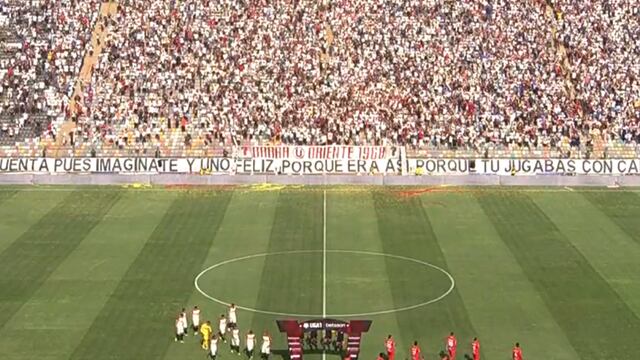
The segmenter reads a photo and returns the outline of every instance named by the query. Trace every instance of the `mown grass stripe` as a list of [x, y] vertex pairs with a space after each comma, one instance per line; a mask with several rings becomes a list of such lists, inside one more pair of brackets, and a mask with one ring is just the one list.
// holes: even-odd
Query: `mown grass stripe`
[[78, 191], [70, 194], [24, 233], [0, 254], [0, 312], [0, 327], [1, 329], [20, 307], [27, 302], [46, 279], [100, 221], [109, 210], [119, 199], [120, 192], [107, 191], [100, 193], [85, 193]]
[[[266, 252], [273, 222], [278, 195], [276, 191], [263, 192], [255, 191], [235, 191], [226, 211], [225, 216], [203, 265], [203, 269], [222, 261], [248, 255]], [[256, 258], [244, 262], [240, 262], [214, 269], [200, 278], [199, 286], [208, 294], [239, 305], [253, 307], [259, 288], [260, 272], [266, 258]], [[219, 314], [228, 312], [228, 308], [203, 296], [194, 289], [185, 308], [192, 309], [195, 304], [200, 307], [202, 320], [210, 320], [215, 328]], [[201, 337], [194, 337], [190, 334], [183, 345], [171, 346], [163, 358], [169, 360], [203, 357], [203, 351], [198, 344]], [[254, 314], [248, 311], [237, 310], [238, 325], [244, 335], [252, 324]], [[230, 350], [228, 346], [220, 345], [220, 357], [225, 357]], [[258, 328], [274, 327], [274, 321], [269, 321]], [[250, 226], [247, 226], [246, 219], [251, 219]]]
[[[373, 194], [380, 235], [385, 253], [402, 255], [427, 261], [446, 270], [448, 267], [430, 221], [422, 206], [420, 199], [416, 197], [404, 199], [393, 193], [380, 191]], [[476, 334], [457, 289], [438, 302], [410, 311], [396, 313], [397, 320], [401, 327], [402, 339], [415, 339], [420, 342], [426, 358], [435, 358], [444, 347], [444, 340], [450, 331], [455, 331], [459, 339], [468, 339]], [[404, 297], [419, 298], [425, 290], [424, 286], [438, 286], [442, 294], [450, 285], [448, 279], [443, 278], [441, 283], [426, 285], [429, 281], [422, 281], [420, 274], [410, 273], [401, 263], [385, 260], [389, 279], [398, 279], [390, 281], [394, 304], [402, 303]], [[408, 278], [416, 280], [409, 282], [399, 280]]]
[[[585, 257], [578, 252], [549, 218], [527, 195], [515, 193], [492, 196], [479, 196], [478, 200], [503, 240], [519, 263], [530, 281], [534, 284], [581, 359], [591, 360], [612, 359], [635, 359], [635, 341], [640, 331], [640, 321], [609, 285], [594, 269]], [[523, 345], [526, 349], [526, 340]]]
[[[0, 234], [4, 235], [0, 237], [0, 254], [4, 249], [5, 247], [13, 241], [16, 237], [6, 235], [6, 230], [7, 225], [5, 222], [8, 216], [15, 214], [15, 206], [20, 203], [19, 201], [14, 204], [5, 205], [4, 203], [12, 199], [14, 195], [18, 193], [17, 191], [13, 190], [8, 191], [0, 191], [0, 216], [5, 215], [5, 217], [0, 217], [4, 221], [0, 222]], [[20, 227], [20, 223], [18, 221], [18, 227]], [[20, 232], [27, 230], [25, 229]]]
[[2, 206], [2, 203], [9, 199], [17, 193], [19, 192], [16, 190], [8, 190], [6, 191], [0, 191], [0, 206]]
[[[633, 240], [633, 236], [619, 225], [606, 213], [601, 209], [617, 206], [631, 205], [626, 209], [630, 215], [640, 219], [640, 208], [634, 203], [624, 204], [615, 196], [594, 201], [589, 201], [580, 193], [576, 192], [563, 196], [563, 201], [557, 201], [557, 198], [548, 194], [537, 194], [531, 197], [540, 208], [545, 212], [577, 250], [581, 252], [594, 268], [620, 296], [636, 315], [640, 317], [640, 244]], [[633, 199], [636, 194], [625, 194]]]
[[[391, 283], [382, 257], [367, 255], [328, 253], [327, 264], [327, 307], [328, 313], [354, 313], [393, 308], [393, 301]], [[327, 190], [327, 249], [332, 250], [357, 250], [383, 253], [383, 246], [378, 229], [374, 201], [371, 192], [337, 193]], [[413, 339], [403, 339], [395, 313], [370, 317], [375, 322], [361, 344], [360, 359], [374, 359], [381, 350], [382, 340], [389, 334], [393, 334], [398, 348], [398, 359], [405, 353]], [[368, 288], [372, 286], [380, 291], [372, 295]], [[408, 302], [416, 299], [407, 299]]]
[[163, 356], [173, 341], [172, 337], [174, 329], [173, 323], [176, 315], [185, 304], [193, 289], [193, 279], [200, 270], [204, 259], [215, 237], [223, 218], [232, 193], [228, 190], [214, 193], [198, 192], [181, 193], [169, 208], [95, 320], [73, 354], [72, 359], [157, 359]]
[[582, 191], [580, 194], [589, 201], [627, 234], [632, 239], [640, 245], [640, 196], [637, 192], [621, 191], [612, 191], [605, 193], [598, 193]]
[[[527, 358], [544, 358], [551, 354], [555, 360], [572, 360], [578, 358], [577, 354], [536, 290], [506, 246], [473, 195], [469, 193], [431, 193], [422, 197], [423, 206], [431, 218], [433, 227], [450, 269], [456, 280], [459, 291], [482, 344], [483, 355], [490, 359], [507, 358], [515, 341], [526, 341]], [[459, 339], [460, 348], [469, 353], [471, 339]], [[494, 196], [489, 193], [482, 196]]]
[[[124, 191], [120, 199], [84, 239], [55, 270], [29, 300], [0, 331], [0, 349], [4, 349], [5, 359], [31, 358], [68, 359], [124, 274], [173, 200], [174, 194], [169, 193], [159, 194], [140, 194]], [[34, 338], [39, 338], [38, 346], [30, 346]]]
[[35, 193], [20, 191], [11, 196], [4, 198], [0, 192], [0, 253], [3, 251], [36, 223], [69, 194], [67, 193]]
[[[322, 254], [318, 253], [283, 256], [270, 256], [265, 258], [260, 280], [258, 295], [254, 306], [259, 309], [292, 313], [322, 314]], [[267, 253], [294, 250], [322, 250], [323, 208], [323, 193], [318, 191], [291, 191], [283, 190], [278, 197]], [[256, 314], [253, 319], [252, 326], [253, 331], [259, 334], [264, 330], [262, 326], [278, 317], [260, 314]], [[285, 345], [278, 336], [273, 338], [280, 345]]]

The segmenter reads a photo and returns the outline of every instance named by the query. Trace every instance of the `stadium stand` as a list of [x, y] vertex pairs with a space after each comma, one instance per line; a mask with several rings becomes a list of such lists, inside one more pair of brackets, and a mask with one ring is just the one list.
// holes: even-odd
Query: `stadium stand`
[[[367, 144], [407, 146], [410, 151], [435, 156], [597, 156], [638, 157], [640, 107], [640, 40], [639, 11], [633, 0], [597, 0], [582, 2], [567, 0], [379, 0], [206, 1], [121, 0], [111, 14], [101, 14], [99, 1], [33, 1], [1, 0], [0, 36], [5, 39], [0, 57], [0, 114], [2, 155], [35, 154], [89, 155], [154, 154], [165, 156], [208, 155], [237, 144]], [[89, 54], [96, 59], [86, 80], [78, 81], [79, 67]], [[98, 52], [90, 42], [91, 30], [106, 32]]]
[[556, 17], [560, 25], [558, 35], [567, 51], [571, 68], [571, 79], [575, 89], [580, 112], [585, 126], [597, 137], [601, 136], [605, 142], [638, 143], [640, 136], [638, 125], [640, 106], [640, 15], [637, 2], [632, 0], [579, 2], [563, 0], [556, 2], [557, 8]]
[[[46, 136], [55, 137], [58, 124], [64, 119], [77, 74], [77, 70], [82, 62], [84, 49], [92, 30], [91, 18], [95, 11], [97, 0], [86, 1], [64, 0], [60, 1], [38, 0], [9, 0], [0, 2], [0, 37], [2, 38], [0, 52], [0, 145], [11, 148], [17, 143], [25, 149], [37, 148], [41, 139]], [[19, 152], [12, 155], [25, 155]]]

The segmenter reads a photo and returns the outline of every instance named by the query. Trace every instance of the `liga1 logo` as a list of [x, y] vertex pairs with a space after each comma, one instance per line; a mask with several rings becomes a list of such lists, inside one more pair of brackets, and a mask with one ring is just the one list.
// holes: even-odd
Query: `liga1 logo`
[[305, 329], [318, 329], [323, 330], [327, 329], [336, 330], [346, 329], [349, 325], [347, 322], [333, 319], [323, 319], [319, 320], [309, 320], [303, 322], [299, 325]]

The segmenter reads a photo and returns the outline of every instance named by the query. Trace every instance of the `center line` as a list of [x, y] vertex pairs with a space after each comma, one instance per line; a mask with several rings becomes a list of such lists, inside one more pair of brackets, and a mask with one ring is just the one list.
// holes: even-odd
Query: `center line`
[[[323, 288], [322, 293], [323, 291], [322, 302], [322, 311], [323, 319], [327, 317], [326, 300], [326, 278], [327, 248], [326, 225], [327, 224], [326, 217], [326, 189], [323, 192]], [[322, 359], [326, 360], [326, 354], [324, 348], [322, 354]]]
[[327, 312], [326, 307], [326, 279], [327, 257], [327, 238], [326, 233], [327, 229], [326, 222], [327, 224], [326, 215], [326, 190], [324, 190], [323, 195], [323, 283], [322, 308], [323, 318], [326, 317]]

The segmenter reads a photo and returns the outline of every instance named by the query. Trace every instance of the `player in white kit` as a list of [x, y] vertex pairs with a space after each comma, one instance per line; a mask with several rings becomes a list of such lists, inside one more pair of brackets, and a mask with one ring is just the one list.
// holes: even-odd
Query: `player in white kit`
[[194, 306], [194, 307], [191, 314], [192, 316], [192, 329], [195, 337], [198, 334], [200, 322], [200, 310], [198, 306]]
[[266, 360], [269, 358], [271, 346], [271, 339], [267, 331], [263, 332], [262, 340], [261, 355], [262, 359]]
[[186, 309], [184, 308], [183, 307], [180, 316], [181, 320], [184, 330], [183, 329], [184, 336], [188, 336], [188, 322], [187, 318]]
[[217, 355], [218, 347], [218, 337], [214, 334], [211, 340], [210, 344], [209, 355], [210, 359], [215, 360]]
[[176, 332], [175, 341], [180, 341], [180, 343], [184, 343], [183, 339], [184, 337], [184, 329], [180, 314], [178, 315], [175, 320], [175, 328]]
[[218, 336], [219, 334], [220, 340], [221, 338], [225, 344], [227, 342], [224, 336], [225, 336], [226, 331], [227, 327], [227, 319], [224, 314], [221, 314], [221, 316], [219, 320], [219, 331]]
[[238, 355], [240, 355], [240, 333], [239, 329], [235, 326], [230, 325], [231, 331], [231, 352], [237, 352]]
[[254, 350], [255, 346], [255, 335], [251, 330], [247, 333], [246, 338], [246, 345], [247, 355], [249, 359], [253, 359]]
[[237, 308], [235, 304], [232, 303], [229, 308], [228, 313], [228, 317], [229, 327], [231, 327], [237, 325], [237, 317], [236, 312]]

